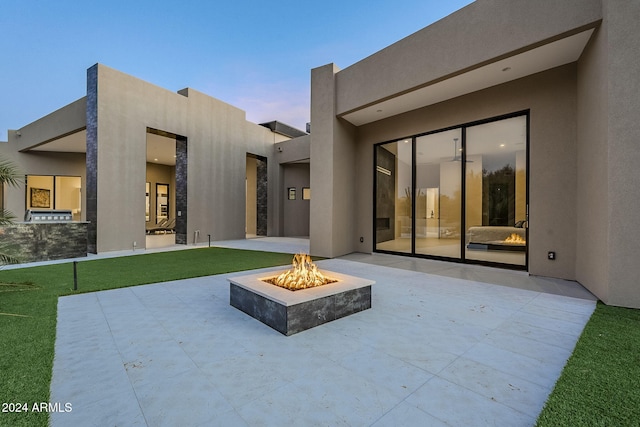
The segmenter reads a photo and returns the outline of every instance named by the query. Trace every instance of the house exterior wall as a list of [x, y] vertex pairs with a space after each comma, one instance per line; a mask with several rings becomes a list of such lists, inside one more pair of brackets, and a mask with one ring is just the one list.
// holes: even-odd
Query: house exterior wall
[[577, 88], [577, 118], [579, 125], [577, 129], [577, 148], [576, 155], [578, 164], [577, 209], [579, 213], [577, 220], [576, 261], [576, 279], [605, 302], [610, 299], [609, 273], [610, 265], [608, 244], [610, 213], [610, 203], [608, 165], [607, 117], [608, 111], [607, 32], [608, 22], [604, 21], [587, 46], [577, 65], [578, 69]]
[[[23, 173], [37, 175], [69, 175], [81, 177], [83, 194], [82, 219], [88, 221], [88, 247], [91, 252], [100, 252], [131, 249], [136, 241], [138, 249], [145, 246], [145, 185], [147, 181], [146, 146], [148, 128], [177, 135], [176, 166], [171, 172], [171, 210], [178, 209], [177, 215], [187, 217], [186, 226], [178, 232], [180, 221], [176, 224], [176, 241], [191, 242], [194, 231], [199, 230], [201, 236], [211, 235], [212, 240], [245, 238], [245, 174], [247, 153], [267, 161], [261, 163], [266, 180], [262, 179], [261, 206], [266, 206], [267, 221], [263, 221], [268, 235], [277, 235], [282, 232], [273, 216], [276, 211], [272, 201], [279, 199], [278, 164], [273, 158], [275, 141], [282, 139], [269, 129], [246, 121], [244, 111], [191, 89], [174, 93], [97, 63], [87, 71], [87, 96], [16, 131], [9, 131], [9, 142], [0, 144], [0, 154], [15, 162]], [[86, 129], [86, 153], [65, 153], [29, 150], [34, 147]], [[24, 188], [8, 188], [5, 194], [6, 207], [21, 217], [24, 212], [25, 200]], [[185, 181], [175, 173], [185, 161], [187, 168], [186, 191], [181, 191]], [[186, 138], [186, 155], [182, 151]]]
[[311, 120], [313, 126], [310, 151], [311, 155], [310, 178], [313, 194], [310, 205], [310, 252], [317, 256], [334, 257], [353, 251], [353, 239], [355, 227], [355, 208], [356, 189], [354, 183], [356, 170], [354, 169], [356, 150], [354, 126], [336, 117], [334, 94], [336, 93], [335, 76], [337, 69], [332, 63], [312, 70]]
[[288, 168], [292, 166], [296, 168], [298, 164], [302, 164], [305, 170], [304, 174], [296, 174], [297, 178], [293, 181], [298, 189], [301, 185], [310, 186], [310, 135], [305, 135], [276, 143], [273, 148], [274, 152], [274, 159], [279, 163], [277, 180], [275, 182], [279, 189], [278, 193], [280, 196], [273, 202], [274, 210], [274, 214], [279, 232], [277, 235], [286, 236], [285, 225], [288, 217], [293, 216], [304, 222], [304, 228], [297, 228], [296, 236], [309, 236], [310, 208], [310, 202], [293, 206], [289, 205], [285, 212], [285, 207], [287, 199], [285, 179], [288, 182], [292, 175], [288, 173]]
[[[601, 0], [568, 0], [559, 2], [555, 0], [477, 0], [462, 9], [343, 70], [337, 75], [336, 112], [340, 115], [361, 107], [438, 81], [480, 66], [488, 62], [520, 51], [525, 48], [568, 32], [577, 32], [587, 26], [591, 26], [602, 18]], [[311, 120], [315, 130], [317, 124]], [[418, 51], [422, 54], [410, 54]]]
[[[270, 130], [246, 121], [244, 111], [191, 89], [174, 93], [104, 66], [98, 64], [88, 70], [88, 99], [92, 99], [91, 92], [95, 91], [95, 102], [87, 104], [88, 114], [96, 110], [97, 154], [96, 161], [97, 177], [96, 200], [96, 250], [99, 252], [130, 248], [133, 241], [144, 242], [144, 198], [139, 195], [144, 194], [146, 150], [146, 131], [148, 127], [187, 137], [187, 240], [198, 229], [201, 236], [209, 234], [216, 240], [245, 238], [245, 173], [247, 152], [269, 158], [272, 154], [273, 136]], [[88, 136], [92, 125], [88, 124]]]
[[[296, 163], [292, 164], [283, 165], [283, 187], [281, 192], [284, 196], [283, 209], [283, 237], [303, 237], [309, 235], [310, 201], [303, 199], [303, 187], [310, 188], [310, 172], [308, 163]], [[287, 189], [292, 187], [296, 189], [296, 200], [288, 200], [287, 193]]]
[[633, 2], [602, 1], [603, 22], [578, 63], [578, 162], [579, 166], [578, 193], [577, 271], [576, 279], [607, 304], [640, 308], [640, 285], [637, 279], [640, 269], [637, 259], [640, 231], [634, 226], [640, 206], [639, 198], [632, 196], [640, 185], [640, 175], [637, 169], [640, 159], [640, 124], [637, 119], [637, 112], [640, 108], [640, 60], [636, 52], [640, 52], [640, 37], [634, 29], [640, 13], [640, 4]]
[[603, 11], [607, 34], [607, 65], [608, 117], [607, 130], [609, 173], [608, 171], [609, 216], [609, 279], [610, 293], [606, 303], [631, 307], [640, 307], [640, 263], [638, 263], [638, 251], [640, 239], [640, 230], [635, 226], [640, 210], [640, 200], [637, 195], [640, 184], [640, 122], [637, 115], [640, 107], [640, 35], [636, 29], [640, 14], [640, 3], [636, 1], [623, 1], [608, 0], [603, 2]]
[[18, 131], [9, 131], [9, 141], [11, 144], [10, 151], [23, 151], [36, 145], [44, 143], [53, 139], [79, 131], [86, 127], [86, 97], [83, 97], [23, 127]]
[[[373, 144], [416, 134], [526, 110], [530, 110], [530, 172], [529, 271], [534, 274], [570, 279], [575, 279], [575, 254], [576, 222], [575, 199], [576, 177], [575, 140], [576, 127], [575, 112], [576, 107], [575, 64], [565, 66], [414, 111], [359, 127], [358, 131], [357, 180], [356, 239], [352, 239], [354, 251], [372, 252], [374, 239], [372, 219], [373, 193]], [[546, 254], [548, 250], [557, 251], [557, 261], [547, 261]], [[364, 236], [364, 243], [359, 243], [359, 236]]]
[[[640, 230], [635, 225], [640, 199], [631, 196], [640, 186], [640, 173], [633, 167], [640, 163], [640, 123], [635, 116], [640, 107], [640, 56], [640, 35], [634, 28], [640, 13], [640, 3], [609, 0], [528, 1], [524, 0], [477, 0], [469, 6], [341, 71], [332, 64], [312, 70], [312, 153], [311, 174], [316, 206], [326, 210], [316, 214], [321, 224], [314, 225], [314, 206], [312, 202], [311, 249], [318, 255], [335, 256], [354, 251], [370, 252], [373, 247], [373, 144], [524, 110], [530, 112], [529, 225], [529, 273], [539, 275], [578, 280], [606, 303], [640, 308], [640, 263], [636, 262]], [[578, 61], [513, 81], [350, 129], [340, 117], [497, 61], [590, 28], [596, 29]], [[337, 215], [336, 207], [343, 202], [336, 194], [351, 195], [356, 203], [345, 202], [346, 209]], [[556, 251], [556, 261], [547, 260], [547, 251]], [[322, 179], [320, 164], [325, 168], [324, 174], [332, 179]]]

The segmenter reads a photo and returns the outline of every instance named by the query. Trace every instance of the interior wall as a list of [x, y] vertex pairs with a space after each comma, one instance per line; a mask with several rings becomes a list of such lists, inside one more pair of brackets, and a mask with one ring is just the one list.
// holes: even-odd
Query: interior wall
[[157, 215], [157, 203], [156, 184], [165, 184], [169, 185], [169, 218], [175, 218], [175, 192], [176, 188], [175, 179], [175, 167], [171, 166], [152, 163], [146, 163], [146, 180], [150, 185], [150, 211], [149, 209], [150, 216], [149, 220], [146, 224], [147, 227], [155, 225], [157, 222], [156, 213]]
[[[54, 209], [54, 181], [53, 176], [29, 175], [26, 185], [26, 208], [29, 209], [33, 208], [38, 209]], [[31, 204], [31, 196], [33, 189], [38, 190], [49, 190], [49, 207], [33, 207]]]
[[246, 158], [246, 235], [257, 235], [257, 180], [256, 174], [257, 166], [255, 158], [248, 156]]
[[[372, 148], [375, 143], [399, 138], [530, 109], [530, 208], [529, 271], [534, 274], [570, 279], [575, 279], [576, 229], [575, 195], [577, 186], [576, 159], [576, 64], [570, 64], [551, 70], [434, 105], [359, 127], [358, 132], [358, 168], [364, 171], [363, 176], [356, 181], [358, 197], [357, 214], [358, 232], [365, 236], [364, 243], [355, 242], [356, 250], [369, 253], [372, 249], [371, 207], [373, 203]], [[557, 259], [552, 262], [546, 258], [549, 250], [557, 251]]]

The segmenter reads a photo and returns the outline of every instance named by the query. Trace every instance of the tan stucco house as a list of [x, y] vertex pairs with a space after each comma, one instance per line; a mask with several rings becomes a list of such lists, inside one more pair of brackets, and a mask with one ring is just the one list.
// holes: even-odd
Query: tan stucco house
[[[149, 234], [157, 229], [172, 231], [172, 243], [189, 244], [209, 238], [213, 240], [239, 239], [249, 235], [308, 235], [308, 205], [306, 219], [297, 229], [285, 231], [279, 218], [284, 217], [281, 188], [285, 183], [291, 187], [308, 187], [309, 143], [297, 151], [298, 156], [283, 160], [277, 144], [307, 134], [277, 121], [259, 125], [246, 121], [245, 111], [191, 89], [172, 92], [97, 63], [87, 71], [87, 94], [78, 100], [18, 130], [9, 131], [9, 142], [0, 145], [0, 154], [14, 161], [27, 176], [25, 188], [5, 188], [3, 206], [19, 215], [26, 210], [71, 209], [75, 220], [87, 222], [88, 252], [101, 252], [145, 248]], [[306, 167], [306, 179], [297, 177], [296, 170]]]
[[640, 34], [636, 28], [640, 18], [640, 2], [605, 0], [478, 0], [468, 6], [343, 70], [332, 63], [312, 70], [311, 130], [311, 253], [333, 257], [356, 251], [373, 251], [524, 269], [531, 274], [577, 280], [607, 304], [640, 307], [640, 228], [636, 226], [640, 203], [640, 173], [634, 169], [640, 162]]
[[142, 248], [150, 229], [166, 218], [174, 219], [175, 243], [185, 244], [208, 235], [218, 240], [242, 238], [249, 235], [294, 236], [309, 235], [312, 255], [335, 257], [354, 252], [378, 252], [522, 270], [530, 274], [578, 281], [607, 304], [640, 308], [640, 228], [636, 226], [640, 174], [634, 168], [640, 161], [640, 34], [636, 29], [640, 13], [639, 2], [607, 0], [480, 0], [344, 69], [330, 63], [311, 70], [311, 122], [309, 135], [278, 122], [259, 125], [247, 122], [243, 111], [191, 89], [173, 93], [99, 64], [87, 70], [87, 96], [10, 134], [8, 144], [0, 144], [0, 153], [16, 161], [29, 177], [25, 189], [5, 189], [4, 207], [20, 213], [41, 196], [40, 189], [63, 193], [77, 218], [88, 223], [88, 250], [94, 252], [130, 249], [135, 241]]

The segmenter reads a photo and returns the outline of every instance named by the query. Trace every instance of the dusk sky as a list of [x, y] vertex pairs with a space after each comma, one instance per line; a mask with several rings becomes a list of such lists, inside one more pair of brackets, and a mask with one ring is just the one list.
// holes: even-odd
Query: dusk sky
[[332, 62], [344, 68], [446, 16], [472, 2], [467, 0], [420, 0], [264, 1], [242, 0], [220, 2], [213, 0], [119, 0], [97, 1], [57, 0], [0, 0], [0, 140], [7, 141], [7, 129], [17, 129], [84, 96], [86, 92], [86, 70], [97, 62], [172, 91], [190, 87], [245, 110], [248, 120], [256, 123], [277, 120], [302, 129], [309, 120], [310, 69]]

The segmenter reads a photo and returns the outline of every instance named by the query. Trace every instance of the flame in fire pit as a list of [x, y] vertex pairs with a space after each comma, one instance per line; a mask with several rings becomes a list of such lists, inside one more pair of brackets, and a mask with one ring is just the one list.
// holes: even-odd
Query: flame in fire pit
[[513, 233], [503, 241], [506, 243], [513, 244], [526, 244], [526, 240], [522, 238], [522, 237], [515, 233]]
[[263, 281], [291, 290], [296, 290], [320, 286], [327, 284], [336, 282], [337, 280], [326, 277], [318, 270], [316, 265], [312, 261], [310, 256], [303, 253], [299, 253], [294, 256], [292, 264], [293, 268], [275, 277]]

